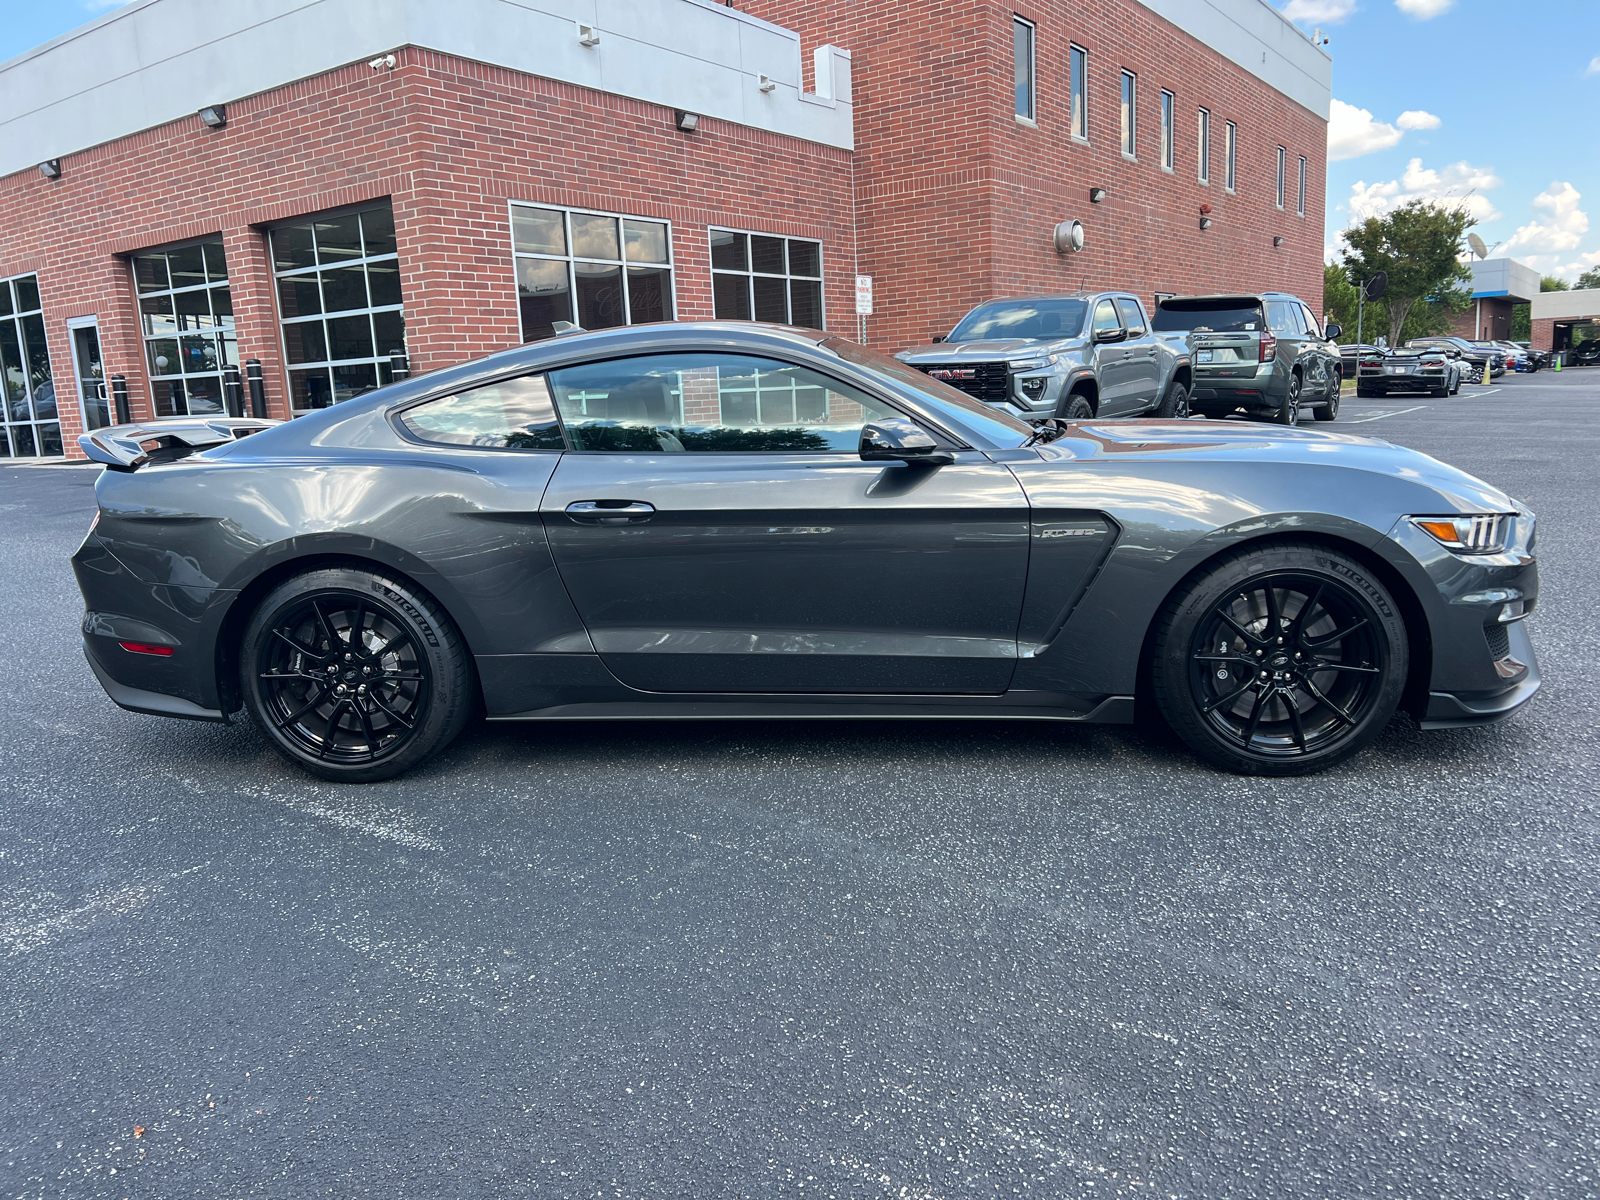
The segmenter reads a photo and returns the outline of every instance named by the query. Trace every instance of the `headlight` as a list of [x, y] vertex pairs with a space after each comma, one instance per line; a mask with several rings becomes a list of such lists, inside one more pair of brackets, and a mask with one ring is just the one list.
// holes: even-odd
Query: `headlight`
[[1498, 554], [1504, 550], [1513, 514], [1487, 514], [1480, 515], [1449, 517], [1411, 517], [1412, 522], [1446, 548], [1461, 554]]
[[1010, 367], [1013, 373], [1045, 369], [1055, 364], [1057, 360], [1054, 355], [1010, 363]]

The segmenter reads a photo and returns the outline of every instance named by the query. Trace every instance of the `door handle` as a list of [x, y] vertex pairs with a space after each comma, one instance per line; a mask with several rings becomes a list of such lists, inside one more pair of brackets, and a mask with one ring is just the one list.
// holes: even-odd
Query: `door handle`
[[655, 513], [655, 507], [647, 502], [616, 499], [577, 501], [567, 504], [565, 512], [574, 519], [625, 522], [647, 518]]

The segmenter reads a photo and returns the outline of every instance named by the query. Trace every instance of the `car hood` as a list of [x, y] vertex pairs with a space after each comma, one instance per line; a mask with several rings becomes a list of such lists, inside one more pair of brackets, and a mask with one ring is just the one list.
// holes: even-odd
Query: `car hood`
[[961, 343], [934, 343], [901, 351], [896, 357], [913, 365], [924, 362], [935, 363], [1004, 359], [1019, 359], [1034, 358], [1080, 347], [1082, 339], [1072, 338], [1049, 341], [1020, 338], [992, 339]]
[[1422, 453], [1375, 438], [1311, 428], [1283, 428], [1255, 423], [1199, 420], [1159, 421], [1076, 422], [1062, 437], [1040, 448], [1045, 457], [1158, 461], [1172, 458], [1298, 464], [1310, 467], [1341, 467], [1406, 480], [1433, 490], [1450, 499], [1461, 512], [1510, 512], [1520, 507], [1505, 492], [1465, 472]]

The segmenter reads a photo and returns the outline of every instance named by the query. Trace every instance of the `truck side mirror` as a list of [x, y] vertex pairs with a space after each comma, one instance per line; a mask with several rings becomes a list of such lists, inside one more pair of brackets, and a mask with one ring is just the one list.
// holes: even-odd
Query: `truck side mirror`
[[1325, 337], [1329, 340], [1337, 339], [1343, 332], [1343, 327], [1335, 322], [1326, 326], [1324, 331]]

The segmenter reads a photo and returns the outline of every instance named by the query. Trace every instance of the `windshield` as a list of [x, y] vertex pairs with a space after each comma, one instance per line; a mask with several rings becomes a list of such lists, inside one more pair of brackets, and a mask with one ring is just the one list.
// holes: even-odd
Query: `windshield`
[[977, 400], [956, 388], [939, 381], [896, 359], [842, 338], [834, 337], [821, 342], [820, 346], [835, 353], [842, 359], [867, 372], [892, 391], [902, 394], [910, 393], [913, 400], [934, 401], [938, 410], [947, 414], [957, 433], [970, 434], [997, 447], [1017, 447], [1033, 434], [1033, 427]]
[[1088, 302], [1080, 299], [1048, 299], [994, 301], [980, 306], [968, 313], [945, 340], [952, 343], [997, 338], [1017, 338], [1033, 340], [1052, 340], [1079, 336]]
[[1157, 332], [1245, 332], [1258, 331], [1265, 327], [1260, 305], [1237, 299], [1227, 299], [1215, 301], [1166, 301], [1157, 309], [1152, 326]]

